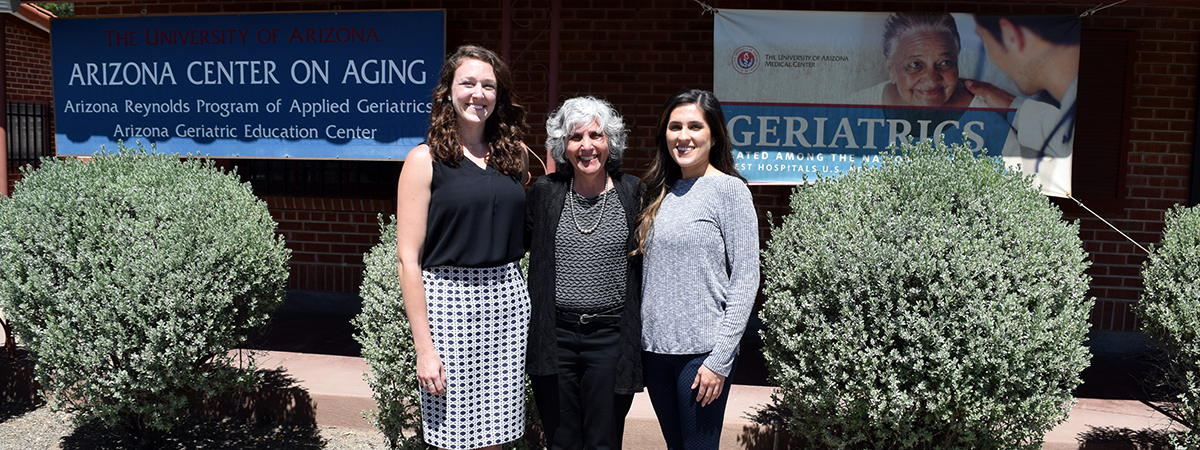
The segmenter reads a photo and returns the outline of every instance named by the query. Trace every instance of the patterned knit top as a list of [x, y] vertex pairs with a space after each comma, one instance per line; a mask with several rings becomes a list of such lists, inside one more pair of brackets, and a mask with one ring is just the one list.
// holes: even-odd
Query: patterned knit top
[[555, 238], [556, 280], [556, 307], [560, 310], [578, 313], [600, 313], [624, 304], [626, 282], [625, 277], [628, 261], [625, 250], [628, 234], [626, 217], [617, 192], [611, 188], [595, 198], [585, 198], [568, 189]]
[[654, 220], [652, 232], [645, 245], [642, 310], [643, 322], [643, 349], [654, 353], [680, 355], [710, 353], [702, 364], [723, 377], [729, 375], [759, 287], [759, 253], [757, 220], [750, 191], [740, 179], [722, 174], [676, 181], [661, 203]]

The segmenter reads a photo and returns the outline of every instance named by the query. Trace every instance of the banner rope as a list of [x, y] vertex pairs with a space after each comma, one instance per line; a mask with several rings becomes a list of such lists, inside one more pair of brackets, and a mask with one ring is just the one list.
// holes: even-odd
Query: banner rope
[[1080, 200], [1075, 198], [1068, 193], [1067, 198], [1073, 200], [1081, 207], [1124, 237], [1128, 240], [1133, 243], [1144, 252], [1149, 255], [1151, 252], [1143, 246], [1106, 220], [1086, 206]]
[[693, 0], [697, 3], [703, 8], [701, 15], [705, 13], [718, 14], [719, 10], [707, 4], [700, 0]]
[[1129, 0], [1122, 0], [1106, 5], [1101, 4], [1094, 7], [1085, 11], [1079, 15], [1080, 18], [1084, 18], [1104, 9], [1105, 9], [1125, 2]]

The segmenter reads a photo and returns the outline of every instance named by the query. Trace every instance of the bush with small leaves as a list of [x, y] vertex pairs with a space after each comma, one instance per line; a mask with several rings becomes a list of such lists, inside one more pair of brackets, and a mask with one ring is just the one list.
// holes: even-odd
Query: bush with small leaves
[[0, 200], [0, 303], [36, 360], [36, 378], [57, 405], [77, 413], [80, 420], [95, 418], [108, 424], [127, 427], [133, 432], [170, 430], [200, 399], [236, 388], [249, 388], [255, 378], [251, 370], [241, 370], [229, 353], [283, 301], [289, 254], [266, 207], [237, 176], [203, 160], [148, 152], [139, 145], [136, 149], [119, 145], [118, 153], [98, 152], [87, 161], [44, 159], [39, 169], [26, 169], [11, 198]]
[[379, 411], [367, 416], [387, 438], [393, 449], [426, 449], [423, 441], [419, 396], [412, 336], [401, 296], [396, 239], [396, 226], [394, 218], [385, 225], [381, 215], [380, 220], [381, 241], [364, 255], [365, 268], [359, 294], [363, 298], [362, 312], [352, 320], [358, 331], [353, 337], [361, 346], [361, 355], [372, 369], [366, 378]]
[[[358, 331], [353, 337], [361, 344], [361, 354], [372, 370], [366, 377], [379, 411], [365, 414], [385, 436], [393, 449], [433, 449], [424, 443], [420, 408], [420, 395], [416, 372], [416, 359], [411, 331], [401, 296], [397, 248], [397, 230], [394, 215], [386, 224], [380, 215], [380, 242], [364, 255], [365, 268], [360, 293], [363, 300], [362, 312], [352, 320]], [[540, 448], [540, 432], [534, 404], [527, 380], [526, 387], [526, 412], [527, 432], [525, 437], [503, 445], [506, 450]], [[520, 264], [523, 270], [528, 266], [523, 259]]]
[[764, 352], [772, 379], [781, 387], [773, 399], [790, 433], [817, 448], [862, 449], [970, 448], [977, 449], [1038, 449], [1048, 429], [1065, 420], [1090, 355], [1083, 345], [1092, 300], [1084, 297], [1088, 286], [1085, 256], [1075, 225], [1062, 221], [1060, 211], [1030, 186], [1030, 180], [1004, 170], [1000, 160], [974, 155], [968, 148], [923, 142], [903, 145], [896, 153], [883, 156], [880, 168], [860, 167], [836, 179], [821, 179], [810, 186], [797, 188], [791, 199], [792, 211], [773, 232], [764, 257]]
[[1160, 343], [1165, 357], [1163, 376], [1164, 387], [1176, 395], [1176, 402], [1164, 405], [1171, 414], [1188, 428], [1182, 435], [1173, 437], [1181, 448], [1200, 448], [1200, 433], [1196, 430], [1200, 425], [1200, 208], [1177, 206], [1166, 214], [1161, 246], [1155, 248], [1145, 263], [1143, 273], [1144, 291], [1137, 309], [1144, 331]]

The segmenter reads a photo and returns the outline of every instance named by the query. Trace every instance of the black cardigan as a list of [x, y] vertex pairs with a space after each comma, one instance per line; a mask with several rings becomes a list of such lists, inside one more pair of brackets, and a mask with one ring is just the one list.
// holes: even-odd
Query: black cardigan
[[[526, 248], [530, 250], [528, 275], [529, 293], [532, 305], [526, 361], [527, 373], [532, 376], [557, 374], [558, 370], [555, 308], [556, 302], [556, 284], [555, 238], [567, 192], [571, 185], [572, 177], [561, 173], [552, 173], [538, 179], [527, 194], [524, 239]], [[618, 359], [614, 393], [628, 395], [643, 391], [641, 355], [641, 284], [642, 270], [641, 255], [629, 259], [626, 277], [625, 307], [619, 324], [621, 333], [618, 343]], [[636, 248], [636, 220], [640, 209], [644, 187], [637, 178], [620, 172], [611, 172], [610, 176], [625, 212], [629, 229], [626, 253]]]

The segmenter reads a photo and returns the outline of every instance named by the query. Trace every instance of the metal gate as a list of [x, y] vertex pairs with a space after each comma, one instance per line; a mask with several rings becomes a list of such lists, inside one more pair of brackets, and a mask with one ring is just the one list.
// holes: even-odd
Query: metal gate
[[18, 168], [28, 164], [38, 165], [41, 157], [52, 156], [49, 125], [51, 119], [52, 111], [49, 104], [9, 102], [7, 106], [7, 129], [8, 167], [14, 171]]

